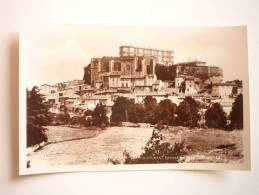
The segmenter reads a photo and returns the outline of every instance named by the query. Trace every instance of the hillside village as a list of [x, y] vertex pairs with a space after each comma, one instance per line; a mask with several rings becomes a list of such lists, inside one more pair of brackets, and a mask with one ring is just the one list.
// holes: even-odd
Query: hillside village
[[242, 81], [237, 80], [233, 81], [223, 81], [223, 70], [216, 66], [212, 66], [202, 61], [191, 61], [178, 63], [174, 63], [174, 52], [170, 50], [163, 50], [130, 46], [120, 46], [118, 56], [106, 56], [98, 58], [92, 58], [90, 64], [84, 68], [84, 76], [82, 80], [75, 80], [63, 82], [51, 85], [46, 83], [38, 87], [39, 93], [43, 95], [50, 108], [50, 112], [55, 113], [59, 113], [63, 111], [64, 107], [68, 110], [70, 117], [81, 115], [88, 110], [93, 110], [97, 104], [101, 104], [105, 106], [109, 118], [111, 114], [111, 108], [118, 97], [125, 97], [132, 100], [136, 103], [142, 104], [145, 97], [150, 96], [156, 99], [157, 103], [165, 99], [169, 99], [177, 105], [187, 96], [191, 96], [197, 101], [201, 102], [209, 107], [213, 103], [219, 102], [226, 113], [229, 114], [236, 96], [242, 92]]

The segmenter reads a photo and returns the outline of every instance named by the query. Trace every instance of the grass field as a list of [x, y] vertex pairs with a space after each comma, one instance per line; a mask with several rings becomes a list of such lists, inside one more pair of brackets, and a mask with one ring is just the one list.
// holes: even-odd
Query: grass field
[[183, 127], [170, 127], [162, 130], [162, 134], [165, 142], [173, 143], [178, 142], [184, 141], [187, 153], [187, 155], [182, 159], [184, 162], [199, 163], [208, 163], [212, 162], [217, 163], [227, 163], [232, 162], [230, 163], [241, 162], [243, 159], [243, 148], [242, 137], [243, 131], [236, 130], [232, 131], [227, 131], [216, 129], [199, 129], [197, 128], [191, 129]]
[[91, 165], [110, 164], [109, 159], [116, 159], [123, 161], [123, 150], [132, 151], [133, 157], [138, 156], [144, 151], [142, 150], [152, 134], [152, 128], [150, 127], [139, 128], [129, 127], [107, 127], [104, 131], [96, 127], [78, 128], [74, 128], [66, 126], [48, 126], [46, 131], [48, 138], [48, 143], [36, 150], [33, 150], [27, 154], [27, 160], [30, 161], [30, 170], [36, 172], [41, 169], [45, 169], [62, 166], [83, 165]]
[[61, 126], [48, 126], [47, 129], [46, 133], [48, 138], [48, 142], [51, 143], [55, 143], [69, 141], [83, 139], [94, 137], [96, 136], [102, 131], [101, 128], [97, 127], [77, 128]]
[[[27, 158], [30, 162], [30, 170], [36, 170], [51, 167], [56, 167], [66, 165], [93, 165], [110, 163], [109, 159], [115, 159], [122, 163], [124, 160], [123, 153], [125, 150], [131, 153], [132, 157], [136, 158], [144, 151], [143, 148], [151, 137], [153, 129], [152, 127], [145, 128], [135, 127], [109, 127], [104, 130], [95, 127], [87, 128], [75, 128], [63, 126], [49, 126], [46, 132], [49, 139], [47, 144], [43, 147], [28, 153]], [[161, 141], [167, 142], [173, 145], [176, 142], [180, 142], [184, 141], [185, 145], [184, 150], [188, 153], [180, 158], [180, 162], [193, 163], [238, 163], [243, 161], [243, 150], [242, 137], [243, 131], [227, 131], [215, 129], [199, 129], [197, 128], [191, 129], [183, 127], [169, 127], [163, 129], [160, 131], [164, 139]]]

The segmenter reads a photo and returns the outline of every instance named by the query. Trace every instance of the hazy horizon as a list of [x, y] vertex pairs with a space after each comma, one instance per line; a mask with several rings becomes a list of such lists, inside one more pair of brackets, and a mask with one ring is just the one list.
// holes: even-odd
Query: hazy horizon
[[83, 67], [89, 64], [91, 57], [115, 56], [119, 56], [119, 46], [124, 44], [163, 49], [174, 50], [174, 63], [188, 61], [199, 60], [204, 61], [210, 66], [217, 66], [223, 69], [224, 80], [247, 79], [248, 69], [247, 46], [246, 27], [242, 26], [238, 27], [139, 27], [92, 25], [75, 25], [53, 24], [32, 25], [31, 27], [23, 29], [20, 39], [20, 60], [26, 79], [25, 83], [27, 87], [31, 87], [35, 85], [50, 84], [77, 79], [83, 79]]

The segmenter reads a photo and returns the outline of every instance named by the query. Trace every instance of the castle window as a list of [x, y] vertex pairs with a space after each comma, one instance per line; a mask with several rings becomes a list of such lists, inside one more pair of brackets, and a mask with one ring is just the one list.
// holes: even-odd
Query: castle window
[[119, 62], [114, 62], [114, 71], [121, 71], [121, 63]]
[[109, 61], [106, 60], [102, 62], [101, 71], [104, 72], [109, 72]]
[[129, 64], [126, 66], [128, 72], [129, 70], [130, 72], [130, 65]]
[[151, 66], [149, 65], [147, 65], [147, 74], [151, 74]]
[[137, 63], [137, 70], [135, 71], [142, 71], [142, 58], [138, 58]]
[[152, 74], [153, 72], [153, 59], [149, 59], [148, 61], [147, 68], [147, 74]]

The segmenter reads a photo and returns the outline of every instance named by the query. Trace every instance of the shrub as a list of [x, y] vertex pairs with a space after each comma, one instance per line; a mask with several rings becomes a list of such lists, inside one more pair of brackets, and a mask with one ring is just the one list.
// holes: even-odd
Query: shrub
[[59, 114], [58, 116], [58, 120], [61, 121], [62, 124], [68, 124], [70, 121], [70, 115], [67, 113], [63, 114]]
[[140, 164], [161, 163], [177, 163], [180, 161], [180, 157], [185, 155], [186, 154], [185, 149], [184, 151], [185, 146], [184, 142], [179, 143], [175, 143], [173, 146], [166, 142], [161, 142], [163, 141], [162, 134], [157, 130], [153, 130], [152, 136], [144, 148], [144, 153], [141, 154], [140, 157], [136, 158], [131, 157], [130, 154], [126, 151], [123, 152], [125, 158], [124, 163], [125, 164]]
[[205, 112], [205, 116], [206, 124], [208, 127], [217, 128], [225, 128], [227, 123], [226, 113], [223, 111], [222, 107], [219, 103], [215, 103]]
[[81, 116], [75, 116], [70, 119], [70, 123], [69, 124], [73, 126], [76, 126], [74, 125], [79, 126], [88, 126], [87, 122], [84, 116], [83, 117]]

